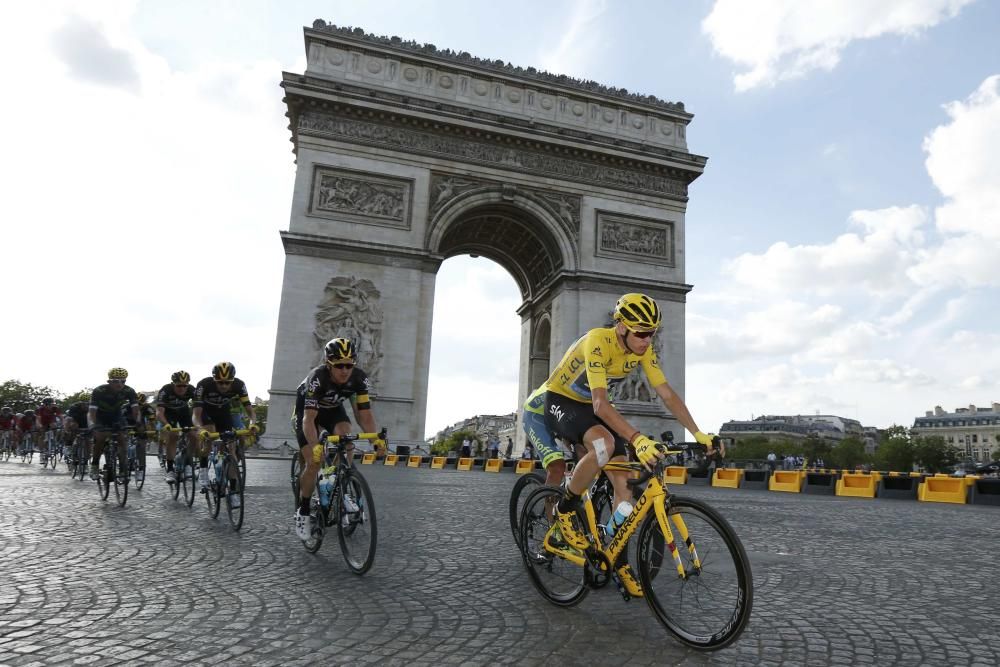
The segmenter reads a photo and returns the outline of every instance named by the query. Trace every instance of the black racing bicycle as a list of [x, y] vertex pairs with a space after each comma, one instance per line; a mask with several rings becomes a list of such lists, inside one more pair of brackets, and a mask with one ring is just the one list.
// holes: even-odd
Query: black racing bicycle
[[[377, 541], [377, 527], [375, 507], [369, 484], [348, 458], [354, 451], [345, 446], [359, 440], [387, 440], [387, 430], [383, 429], [378, 433], [367, 433], [327, 436], [323, 459], [312, 498], [310, 510], [313, 526], [311, 536], [302, 542], [307, 551], [314, 554], [320, 549], [328, 529], [336, 528], [342, 552], [349, 569], [356, 574], [363, 574], [371, 568], [375, 557]], [[293, 480], [293, 488], [298, 498], [298, 478]]]

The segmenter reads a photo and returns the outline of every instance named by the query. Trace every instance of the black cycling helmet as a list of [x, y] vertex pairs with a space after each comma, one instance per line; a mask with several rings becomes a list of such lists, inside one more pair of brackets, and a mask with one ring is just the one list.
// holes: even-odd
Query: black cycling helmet
[[35, 411], [29, 409], [24, 412], [24, 417], [29, 418], [33, 418], [35, 415]]
[[50, 397], [48, 397], [43, 399], [42, 403], [44, 404], [42, 405], [51, 405], [54, 403], [54, 399]]
[[108, 372], [108, 380], [120, 380], [124, 381], [128, 378], [128, 373], [126, 369], [119, 367], [113, 367]]
[[224, 361], [214, 366], [212, 370], [212, 378], [216, 381], [232, 382], [235, 378], [235, 366], [230, 362], [226, 362]]
[[4, 406], [0, 411], [4, 414], [9, 414], [13, 412], [13, 411], [12, 407], [8, 406]]
[[343, 338], [336, 338], [329, 341], [324, 348], [324, 353], [328, 363], [344, 360], [356, 361], [356, 354], [355, 347], [349, 339]]

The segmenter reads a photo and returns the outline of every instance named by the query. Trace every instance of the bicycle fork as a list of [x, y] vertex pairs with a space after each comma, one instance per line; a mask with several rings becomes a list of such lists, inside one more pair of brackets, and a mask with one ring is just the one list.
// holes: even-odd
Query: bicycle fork
[[[691, 576], [698, 576], [701, 571], [701, 563], [694, 543], [691, 539], [687, 528], [682, 517], [676, 514], [668, 519], [666, 504], [661, 502], [655, 505], [656, 514], [667, 548], [670, 552], [679, 578], [686, 579]], [[690, 555], [693, 568], [689, 571], [685, 569], [683, 561], [678, 550], [674, 533], [670, 526], [672, 520]]]

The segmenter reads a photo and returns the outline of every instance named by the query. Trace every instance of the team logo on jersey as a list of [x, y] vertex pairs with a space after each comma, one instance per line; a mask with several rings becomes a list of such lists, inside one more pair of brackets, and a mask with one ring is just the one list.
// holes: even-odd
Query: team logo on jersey
[[601, 349], [600, 347], [595, 347], [592, 351], [591, 355], [595, 357], [602, 358], [602, 354]]
[[550, 408], [549, 413], [554, 416], [557, 420], [561, 422], [564, 417], [564, 411], [556, 405], [551, 405]]
[[364, 380], [364, 384], [366, 388], [366, 389], [370, 390], [372, 387], [372, 382], [370, 378], [366, 377]]

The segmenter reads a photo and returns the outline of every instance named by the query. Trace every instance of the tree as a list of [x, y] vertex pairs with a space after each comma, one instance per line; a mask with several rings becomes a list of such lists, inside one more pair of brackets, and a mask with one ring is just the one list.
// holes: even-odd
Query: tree
[[70, 395], [61, 400], [60, 403], [61, 408], [65, 411], [74, 403], [79, 402], [89, 403], [92, 395], [92, 388], [85, 388]]
[[946, 442], [942, 436], [917, 437], [913, 444], [913, 459], [926, 470], [933, 473], [944, 472], [959, 462], [958, 452]]
[[804, 440], [802, 446], [803, 453], [810, 465], [819, 458], [827, 459], [831, 450], [831, 446], [829, 442], [821, 438], [815, 433], [809, 433]]
[[832, 465], [838, 468], [845, 469], [853, 469], [857, 466], [866, 462], [868, 458], [862, 441], [854, 436], [848, 436], [834, 446], [830, 453], [830, 460]]
[[905, 427], [894, 425], [882, 432], [879, 446], [874, 458], [876, 467], [882, 470], [908, 472], [912, 470], [914, 459], [914, 451], [909, 432]]
[[260, 434], [265, 433], [267, 425], [268, 415], [269, 401], [255, 397], [254, 404], [254, 408], [256, 420]]
[[60, 393], [46, 386], [37, 387], [27, 383], [22, 383], [17, 380], [8, 380], [0, 385], [0, 406], [10, 406], [15, 413], [37, 408], [44, 398], [52, 397], [57, 400], [61, 397]]
[[432, 446], [431, 451], [432, 455], [446, 455], [451, 452], [458, 451], [461, 447], [462, 441], [467, 438], [473, 441], [477, 441], [477, 435], [475, 431], [469, 430], [459, 430], [451, 433], [443, 440], [438, 441]]
[[727, 448], [726, 456], [731, 460], [740, 460], [765, 459], [768, 453], [775, 450], [774, 446], [765, 436], [755, 435], [737, 440], [732, 447]]

